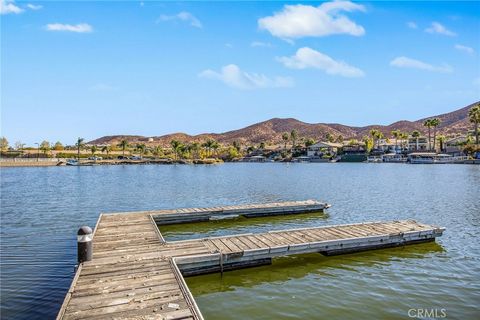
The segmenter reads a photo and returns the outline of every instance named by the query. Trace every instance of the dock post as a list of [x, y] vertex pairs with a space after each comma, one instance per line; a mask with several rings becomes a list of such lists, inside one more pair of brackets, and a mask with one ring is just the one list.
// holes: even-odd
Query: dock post
[[91, 228], [87, 226], [82, 226], [77, 233], [77, 243], [78, 253], [77, 257], [78, 259], [78, 264], [80, 264], [87, 261], [91, 261], [92, 259], [93, 247], [92, 243], [93, 233]]

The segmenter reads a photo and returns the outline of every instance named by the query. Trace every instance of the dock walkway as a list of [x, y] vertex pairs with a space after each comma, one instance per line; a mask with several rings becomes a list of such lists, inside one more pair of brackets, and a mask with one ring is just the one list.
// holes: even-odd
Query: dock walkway
[[259, 234], [247, 234], [168, 242], [164, 241], [156, 223], [179, 221], [190, 221], [187, 216], [195, 216], [194, 221], [206, 219], [219, 214], [260, 215], [282, 214], [318, 211], [329, 206], [312, 200], [306, 201], [257, 205], [151, 211], [109, 214], [101, 214], [94, 231], [93, 246], [93, 260], [80, 265], [76, 273], [57, 318], [66, 319], [204, 319], [182, 276], [213, 272], [221, 272], [232, 269], [271, 263], [272, 258], [285, 255], [318, 252], [328, 255], [430, 241], [441, 235], [444, 229], [411, 221], [376, 222], [276, 231]]

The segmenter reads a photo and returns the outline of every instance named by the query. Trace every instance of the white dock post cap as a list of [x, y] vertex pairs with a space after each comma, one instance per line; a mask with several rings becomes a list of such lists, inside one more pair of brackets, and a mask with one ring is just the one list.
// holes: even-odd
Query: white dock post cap
[[93, 232], [91, 228], [88, 226], [84, 226], [80, 227], [77, 233], [77, 241], [80, 242], [86, 242], [91, 241], [93, 237], [92, 236]]
[[82, 226], [77, 233], [77, 258], [79, 264], [88, 261], [92, 261], [93, 247], [92, 243], [93, 237], [93, 232], [91, 228], [87, 226]]

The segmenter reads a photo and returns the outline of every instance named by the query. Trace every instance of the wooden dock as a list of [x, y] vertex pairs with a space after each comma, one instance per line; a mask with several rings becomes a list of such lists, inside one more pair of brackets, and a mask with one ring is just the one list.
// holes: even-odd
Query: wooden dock
[[93, 260], [80, 265], [58, 315], [58, 319], [204, 319], [182, 276], [213, 272], [221, 272], [238, 268], [267, 264], [275, 257], [296, 254], [317, 252], [328, 255], [432, 241], [443, 233], [444, 229], [411, 221], [374, 222], [276, 231], [259, 234], [247, 234], [168, 242], [164, 240], [156, 223], [171, 223], [207, 220], [218, 215], [240, 215], [253, 216], [318, 211], [328, 206], [324, 203], [309, 201], [226, 207], [166, 210], [109, 214], [101, 214], [94, 231], [93, 245], [94, 249]]

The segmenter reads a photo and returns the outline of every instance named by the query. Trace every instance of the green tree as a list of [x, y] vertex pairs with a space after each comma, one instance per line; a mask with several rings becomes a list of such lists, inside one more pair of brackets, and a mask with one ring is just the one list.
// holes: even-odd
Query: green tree
[[95, 156], [95, 154], [98, 150], [97, 146], [96, 145], [92, 145], [90, 148], [90, 149], [92, 156]]
[[373, 141], [373, 145], [375, 146], [376, 144], [378, 149], [379, 147], [379, 140], [383, 138], [383, 133], [376, 129], [371, 129], [370, 132], [370, 136], [371, 134]]
[[78, 138], [76, 144], [75, 144], [77, 148], [77, 158], [79, 161], [80, 157], [80, 151], [82, 147], [83, 149], [84, 143], [84, 139], [79, 137]]
[[409, 136], [407, 132], [401, 132], [399, 136], [399, 138], [400, 138], [402, 142], [401, 144], [403, 149], [406, 149], [408, 142], [408, 136]]
[[162, 154], [163, 156], [163, 149], [160, 145], [156, 145], [153, 149], [153, 154], [157, 157], [161, 156]]
[[107, 156], [108, 156], [111, 150], [111, 147], [108, 145], [104, 145], [106, 146], [103, 146], [101, 150], [102, 152], [107, 154]]
[[5, 138], [7, 137], [2, 136], [0, 139], [0, 148], [3, 152], [3, 150], [7, 150], [9, 146], [9, 143], [7, 139]]
[[401, 134], [400, 130], [395, 130], [391, 131], [392, 136], [395, 138], [395, 145], [397, 148], [398, 144], [398, 140]]
[[290, 137], [292, 141], [292, 150], [295, 149], [296, 145], [296, 143], [298, 136], [298, 131], [295, 129], [293, 129], [290, 133]]
[[240, 157], [239, 149], [238, 151], [234, 146], [230, 146], [227, 150], [227, 159], [230, 160]]
[[189, 148], [192, 153], [193, 158], [198, 159], [200, 158], [200, 152], [201, 148], [200, 143], [196, 142], [189, 144]]
[[126, 150], [129, 146], [129, 144], [127, 140], [126, 139], [122, 139], [124, 140], [121, 140], [119, 144], [116, 146], [122, 149], [122, 155], [125, 156], [125, 152]]
[[421, 134], [420, 133], [418, 130], [414, 130], [411, 135], [416, 141], [415, 150], [419, 150], [418, 149], [419, 138]]
[[327, 141], [332, 143], [333, 142], [335, 141], [335, 138], [332, 134], [328, 133], [327, 132], [326, 136], [325, 136]]
[[339, 135], [336, 140], [337, 140], [338, 143], [343, 143], [344, 141], [344, 137], [341, 135]]
[[374, 144], [374, 140], [368, 136], [364, 135], [366, 136], [363, 136], [362, 140], [365, 145], [365, 149], [368, 154], [372, 149]]
[[51, 147], [49, 142], [45, 140], [43, 141], [42, 141], [39, 148], [45, 153], [43, 154], [47, 154], [50, 151]]
[[259, 146], [259, 149], [264, 150], [265, 148], [265, 143], [263, 142], [261, 142]]
[[431, 125], [433, 128], [433, 148], [435, 151], [436, 147], [436, 144], [437, 128], [440, 125], [441, 121], [441, 120], [437, 118], [433, 118], [432, 120], [431, 118]]
[[137, 144], [136, 147], [137, 152], [139, 152], [142, 157], [146, 151], [147, 148], [145, 144]]
[[287, 147], [287, 143], [289, 139], [289, 134], [286, 132], [282, 134], [282, 139], [284, 142], [284, 152], [286, 152]]
[[480, 114], [480, 103], [478, 103], [470, 109], [468, 113], [469, 118], [470, 122], [474, 124], [475, 141], [476, 145], [479, 145], [480, 144], [479, 139], [479, 134]]
[[428, 119], [424, 121], [423, 126], [427, 127], [428, 131], [428, 149], [431, 150], [431, 129], [433, 126], [432, 119]]
[[218, 155], [218, 153], [217, 152], [220, 146], [218, 142], [214, 140], [212, 145], [211, 147], [214, 152], [216, 158]]
[[56, 151], [60, 151], [64, 150], [64, 148], [63, 144], [59, 141], [58, 141], [54, 144], [53, 149]]
[[438, 139], [440, 146], [440, 152], [443, 152], [444, 150], [445, 143], [446, 139], [446, 136], [442, 135], [440, 135], [439, 134]]
[[313, 138], [309, 138], [305, 140], [305, 147], [307, 148], [314, 144], [315, 144], [315, 140], [311, 139]]
[[[236, 149], [237, 153], [239, 153], [241, 149], [241, 144], [237, 141], [233, 141], [232, 146]], [[287, 139], [288, 141], [288, 138]]]
[[174, 152], [175, 158], [175, 160], [178, 160], [179, 153], [183, 145], [180, 141], [176, 140], [171, 140], [170, 144]]
[[207, 139], [207, 141], [202, 144], [202, 147], [205, 148], [206, 152], [206, 156], [209, 157], [211, 156], [211, 151], [214, 150], [218, 149], [219, 145], [218, 144], [215, 140], [211, 139]]

